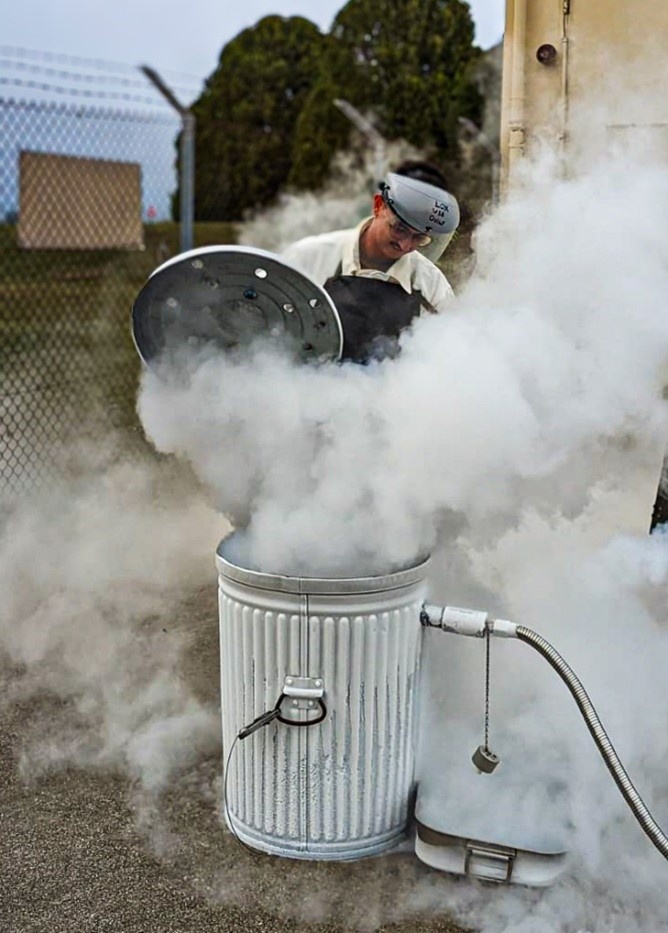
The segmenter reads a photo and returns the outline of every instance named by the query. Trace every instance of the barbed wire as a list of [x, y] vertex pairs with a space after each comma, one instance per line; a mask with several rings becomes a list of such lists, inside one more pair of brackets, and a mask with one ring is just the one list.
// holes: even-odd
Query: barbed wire
[[[70, 81], [77, 83], [102, 84], [107, 85], [113, 84], [125, 87], [141, 88], [145, 90], [151, 86], [146, 79], [135, 79], [104, 75], [70, 71], [30, 64], [23, 61], [0, 58], [0, 69], [7, 68], [30, 74], [42, 75]], [[172, 90], [188, 95], [196, 93], [196, 89], [189, 87], [178, 86], [171, 84]]]
[[4, 97], [0, 94], [0, 111], [12, 111], [26, 113], [36, 112], [53, 116], [74, 117], [93, 120], [112, 118], [123, 122], [138, 123], [147, 123], [153, 125], [177, 126], [179, 121], [172, 108], [166, 107], [160, 110], [116, 108], [112, 108], [104, 104], [72, 102], [60, 99], [53, 100], [40, 98], [29, 100], [17, 97]]
[[[32, 59], [45, 62], [54, 62], [84, 68], [106, 71], [118, 71], [128, 73], [136, 73], [137, 67], [133, 65], [101, 59], [91, 59], [78, 56], [24, 48], [0, 44], [0, 55], [18, 59]], [[172, 71], [168, 69], [160, 69], [161, 73], [165, 78], [170, 79], [191, 81], [199, 87], [203, 82], [203, 77], [183, 72]]]
[[110, 92], [64, 87], [40, 82], [0, 77], [0, 86], [11, 86], [52, 93], [98, 100], [111, 100], [146, 104], [164, 109], [166, 104], [162, 107], [163, 103], [158, 95], [154, 98], [143, 97], [122, 92]]

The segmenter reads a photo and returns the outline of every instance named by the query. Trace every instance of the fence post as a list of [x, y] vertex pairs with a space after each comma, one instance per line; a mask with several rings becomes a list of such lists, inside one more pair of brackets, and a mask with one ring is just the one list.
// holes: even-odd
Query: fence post
[[186, 109], [182, 114], [181, 156], [180, 175], [180, 219], [181, 251], [193, 249], [194, 195], [195, 126], [196, 122], [194, 115]]
[[140, 69], [166, 100], [180, 114], [182, 126], [180, 153], [180, 247], [182, 252], [192, 249], [194, 240], [193, 235], [194, 209], [194, 146], [196, 121], [194, 116], [188, 108], [182, 105], [175, 95], [155, 70], [143, 64]]

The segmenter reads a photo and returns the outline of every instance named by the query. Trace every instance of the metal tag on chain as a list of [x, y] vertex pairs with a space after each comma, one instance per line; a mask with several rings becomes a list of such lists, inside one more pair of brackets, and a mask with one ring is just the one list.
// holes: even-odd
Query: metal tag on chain
[[484, 743], [477, 748], [472, 757], [472, 763], [479, 773], [492, 773], [499, 763], [500, 759], [489, 747], [489, 709], [490, 687], [490, 629], [488, 624], [485, 628], [486, 651], [485, 674], [485, 703], [484, 726]]

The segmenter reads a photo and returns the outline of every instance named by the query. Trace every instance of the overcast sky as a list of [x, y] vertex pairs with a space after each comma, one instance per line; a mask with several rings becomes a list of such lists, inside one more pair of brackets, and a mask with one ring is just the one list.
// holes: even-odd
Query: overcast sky
[[[253, 25], [262, 17], [271, 14], [305, 16], [324, 30], [328, 29], [334, 16], [345, 4], [346, 0], [191, 0], [182, 5], [156, 0], [116, 0], [104, 4], [82, 0], [8, 0], [3, 9], [0, 37], [0, 56], [7, 53], [7, 46], [117, 62], [132, 65], [144, 63], [164, 72], [181, 72], [200, 79], [208, 76], [214, 69], [222, 47], [243, 29]], [[476, 42], [486, 49], [500, 40], [503, 32], [505, 0], [469, 0], [476, 25]]]

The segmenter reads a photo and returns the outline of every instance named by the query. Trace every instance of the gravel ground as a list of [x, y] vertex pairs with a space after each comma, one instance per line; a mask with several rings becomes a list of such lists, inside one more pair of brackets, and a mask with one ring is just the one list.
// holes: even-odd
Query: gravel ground
[[[418, 886], [438, 885], [440, 877], [407, 853], [346, 864], [299, 862], [248, 853], [222, 827], [219, 814], [220, 752], [200, 761], [159, 796], [147, 794], [124, 775], [92, 769], [59, 769], [26, 781], [19, 766], [22, 747], [31, 735], [58, 728], [74, 716], [69, 704], [48, 694], [17, 691], [23, 672], [4, 668], [0, 709], [0, 765], [2, 780], [0, 815], [0, 928], [3, 933], [203, 933], [210, 931], [328, 933], [357, 930], [391, 933], [461, 933], [461, 929], [445, 916], [408, 915], [403, 907]], [[182, 672], [201, 701], [215, 706], [217, 699], [216, 585], [187, 598], [173, 625], [179, 629], [188, 623], [190, 633]]]

